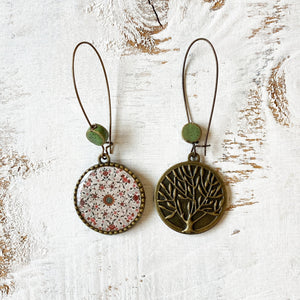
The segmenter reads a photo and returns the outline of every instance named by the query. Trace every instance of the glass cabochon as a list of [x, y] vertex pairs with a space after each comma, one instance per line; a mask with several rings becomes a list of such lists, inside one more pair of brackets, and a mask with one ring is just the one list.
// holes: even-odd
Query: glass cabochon
[[82, 221], [92, 229], [102, 233], [119, 233], [127, 230], [138, 220], [142, 213], [144, 208], [144, 191], [142, 185], [133, 173], [125, 167], [111, 163], [108, 165], [96, 165], [85, 172], [77, 184], [74, 197], [76, 210]]

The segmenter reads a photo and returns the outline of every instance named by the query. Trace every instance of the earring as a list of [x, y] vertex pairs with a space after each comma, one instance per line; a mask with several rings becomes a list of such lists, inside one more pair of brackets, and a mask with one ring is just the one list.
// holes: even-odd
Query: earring
[[[124, 166], [118, 163], [114, 163], [110, 161], [110, 156], [113, 144], [111, 139], [112, 121], [110, 89], [106, 72], [103, 62], [100, 55], [94, 46], [88, 42], [81, 42], [74, 48], [72, 63], [72, 74], [75, 91], [79, 104], [86, 119], [89, 125], [86, 135], [87, 139], [94, 144], [102, 147], [102, 152], [99, 157], [99, 164], [93, 166], [86, 170], [77, 182], [74, 194], [74, 202], [76, 210], [81, 220], [90, 228], [98, 232], [105, 234], [116, 234], [126, 231], [134, 225], [139, 219], [144, 209], [145, 201], [145, 194], [142, 184], [134, 174], [134, 173]], [[75, 77], [74, 67], [75, 55], [78, 48], [84, 44], [90, 46], [96, 53], [102, 66], [105, 78], [108, 95], [109, 111], [109, 131], [100, 124], [92, 124], [89, 119], [84, 109], [78, 93]]]
[[[199, 38], [192, 42], [187, 51], [184, 60], [182, 72], [182, 80], [183, 94], [188, 123], [182, 128], [182, 136], [185, 141], [192, 144], [192, 148], [188, 157], [188, 161], [176, 164], [167, 170], [160, 179], [156, 187], [155, 196], [155, 200], [156, 208], [163, 222], [172, 229], [181, 233], [192, 234], [201, 233], [210, 229], [219, 221], [224, 211], [226, 204], [226, 192], [224, 183], [216, 170], [205, 164], [200, 161], [200, 157], [196, 150], [199, 147], [204, 147], [204, 156], [206, 156], [206, 148], [211, 145], [207, 144], [216, 98], [218, 81], [218, 61], [215, 49], [209, 40], [203, 38]], [[216, 77], [214, 97], [204, 145], [199, 145], [202, 130], [199, 125], [193, 122], [190, 111], [186, 94], [185, 81], [185, 67], [188, 54], [191, 48], [196, 41], [206, 41], [211, 47], [215, 56], [216, 66]]]

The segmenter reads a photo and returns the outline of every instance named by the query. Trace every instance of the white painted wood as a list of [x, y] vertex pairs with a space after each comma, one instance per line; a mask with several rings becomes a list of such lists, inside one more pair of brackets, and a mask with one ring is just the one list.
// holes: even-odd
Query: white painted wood
[[[0, 2], [0, 52], [1, 58], [0, 81], [1, 121], [0, 180], [1, 233], [0, 246], [0, 288], [4, 299], [168, 299], [172, 300], [183, 299], [300, 299], [299, 279], [300, 269], [299, 201], [300, 191], [298, 178], [300, 109], [299, 100], [299, 6], [297, 0], [193, 1], [153, 1], [164, 27], [160, 29], [147, 1], [32, 1], [9, 0]], [[186, 49], [192, 40], [201, 36], [209, 38], [216, 47], [220, 63], [220, 77], [218, 98], [209, 141], [212, 145], [205, 160], [222, 171], [231, 194], [228, 210], [220, 223], [213, 229], [200, 235], [191, 236], [178, 234], [164, 225], [157, 215], [152, 201], [155, 184], [168, 167], [186, 159], [190, 147], [180, 137], [181, 128], [186, 122], [181, 89], [181, 67]], [[71, 77], [71, 57], [74, 46], [81, 40], [92, 41], [103, 56], [111, 86], [113, 110], [113, 139], [116, 147], [112, 160], [126, 165], [139, 176], [146, 190], [147, 203], [144, 215], [136, 226], [126, 233], [115, 236], [105, 236], [91, 231], [78, 219], [73, 206], [73, 192], [76, 182], [83, 171], [97, 162], [99, 150], [84, 138], [87, 125], [76, 100]], [[214, 68], [212, 55], [207, 45], [199, 43], [189, 57], [187, 87], [195, 121], [206, 128], [213, 90]], [[78, 52], [77, 73], [80, 92], [91, 119], [106, 125], [108, 121], [104, 80], [93, 52], [82, 49]]]

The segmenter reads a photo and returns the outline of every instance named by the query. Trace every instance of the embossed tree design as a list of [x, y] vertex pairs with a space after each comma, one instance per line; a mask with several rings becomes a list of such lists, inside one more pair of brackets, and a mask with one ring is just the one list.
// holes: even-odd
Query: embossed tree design
[[220, 215], [224, 202], [224, 191], [221, 183], [212, 171], [202, 166], [189, 164], [187, 165], [182, 165], [170, 171], [161, 182], [159, 187], [157, 200], [159, 209], [161, 210], [167, 221], [179, 226], [184, 227], [182, 231], [184, 233], [195, 233], [194, 225], [202, 219], [201, 228], [207, 225]]

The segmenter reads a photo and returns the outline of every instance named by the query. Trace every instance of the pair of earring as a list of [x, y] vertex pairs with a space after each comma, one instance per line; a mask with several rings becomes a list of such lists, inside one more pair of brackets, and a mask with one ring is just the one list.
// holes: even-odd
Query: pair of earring
[[[182, 79], [183, 95], [188, 123], [182, 128], [182, 136], [185, 141], [193, 145], [187, 161], [174, 165], [165, 172], [158, 182], [155, 192], [154, 199], [157, 211], [164, 223], [177, 232], [189, 234], [201, 233], [213, 227], [220, 219], [224, 211], [226, 203], [226, 193], [225, 186], [217, 171], [205, 164], [200, 162], [200, 156], [197, 152], [197, 147], [203, 147], [206, 156], [207, 142], [216, 100], [218, 80], [218, 61], [215, 49], [209, 40], [202, 37], [193, 41], [187, 50], [184, 60], [182, 72]], [[74, 194], [74, 202], [76, 210], [80, 218], [89, 228], [104, 234], [116, 234], [129, 230], [140, 218], [145, 208], [145, 192], [142, 184], [132, 171], [121, 164], [110, 161], [110, 155], [113, 151], [113, 143], [111, 137], [112, 123], [110, 89], [104, 64], [96, 48], [90, 42], [81, 42], [75, 48], [73, 53], [72, 68], [73, 81], [76, 95], [81, 108], [89, 126], [85, 136], [91, 142], [102, 147], [102, 152], [99, 157], [99, 163], [86, 170], [77, 182]], [[185, 84], [185, 67], [188, 54], [191, 48], [198, 41], [204, 41], [208, 43], [213, 51], [216, 63], [216, 77], [214, 97], [207, 130], [204, 145], [199, 144], [202, 130], [192, 119], [187, 100]], [[109, 114], [109, 131], [101, 125], [91, 123], [83, 107], [76, 85], [74, 66], [76, 51], [83, 44], [90, 46], [95, 52], [99, 59], [103, 69], [108, 94]]]

